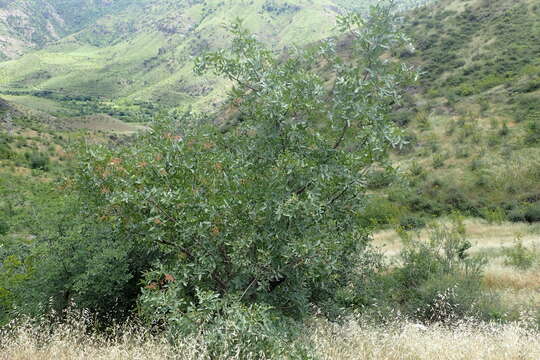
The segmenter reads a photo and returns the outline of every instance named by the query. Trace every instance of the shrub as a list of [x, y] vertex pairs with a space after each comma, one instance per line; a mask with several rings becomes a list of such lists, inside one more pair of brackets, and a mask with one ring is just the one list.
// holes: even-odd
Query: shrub
[[517, 206], [512, 208], [511, 208], [508, 214], [508, 220], [509, 220], [513, 222], [524, 222], [526, 221], [525, 216], [525, 208], [522, 206]]
[[0, 236], [4, 235], [8, 233], [9, 229], [10, 228], [8, 223], [4, 219], [0, 218]]
[[540, 141], [540, 122], [537, 120], [532, 120], [534, 121], [529, 121], [526, 127], [526, 132], [524, 140], [525, 144], [529, 145], [533, 145], [539, 143]]
[[190, 309], [181, 317], [170, 318], [165, 311], [174, 312], [177, 304], [183, 300], [181, 296], [174, 297], [170, 294], [181, 295], [176, 292], [182, 290], [172, 283], [165, 296], [157, 296], [154, 289], [144, 289], [140, 301], [140, 306], [148, 310], [152, 309], [154, 313], [144, 313], [152, 323], [156, 324], [158, 320], [168, 324], [167, 335], [175, 342], [180, 342], [188, 336], [198, 335], [203, 338], [210, 358], [221, 359], [237, 358], [246, 359], [274, 358], [307, 359], [308, 348], [294, 341], [301, 327], [294, 322], [283, 317], [274, 309], [268, 305], [258, 304], [245, 305], [234, 298], [227, 299], [212, 293], [207, 293], [200, 291], [196, 294], [197, 306]]
[[442, 274], [438, 276], [429, 278], [417, 288], [416, 293], [414, 297], [409, 304], [409, 310], [415, 318], [428, 323], [439, 322], [446, 322], [474, 315], [481, 296], [479, 277], [477, 276], [464, 275], [459, 273]]
[[499, 134], [500, 136], [504, 136], [508, 135], [510, 131], [508, 126], [506, 122], [503, 122], [502, 125], [501, 129], [499, 130]]
[[379, 189], [390, 185], [395, 180], [396, 176], [392, 171], [388, 170], [379, 170], [373, 171], [369, 174], [368, 184], [369, 188], [374, 189]]
[[402, 111], [397, 111], [392, 113], [391, 116], [392, 121], [397, 125], [401, 127], [406, 127], [414, 117], [414, 113], [413, 111], [409, 111], [401, 110]]
[[445, 159], [444, 155], [440, 154], [435, 154], [433, 158], [433, 166], [435, 169], [443, 167], [445, 163]]
[[394, 147], [394, 150], [398, 153], [403, 155], [412, 152], [417, 144], [418, 140], [415, 134], [411, 132], [406, 132], [402, 137], [402, 142], [396, 147]]
[[401, 210], [398, 205], [387, 199], [378, 197], [372, 197], [367, 200], [363, 209], [361, 222], [364, 226], [368, 227], [373, 226], [377, 226], [389, 224], [395, 221], [401, 214]]
[[139, 292], [142, 273], [148, 270], [159, 254], [158, 248], [148, 248], [135, 241], [127, 241], [106, 222], [97, 215], [96, 208], [89, 198], [81, 198], [64, 184], [57, 190], [58, 183], [37, 181], [26, 177], [4, 175], [0, 180], [0, 214], [4, 213], [9, 221], [11, 235], [0, 239], [0, 294], [0, 314], [8, 316], [5, 320], [26, 315], [38, 318], [51, 311], [61, 318], [66, 307], [73, 302], [79, 307], [89, 309], [100, 322], [106, 324], [124, 319], [132, 314], [136, 304], [136, 297]]
[[13, 158], [15, 155], [15, 153], [13, 152], [8, 144], [2, 143], [0, 141], [0, 160], [5, 159], [13, 159]]
[[525, 270], [531, 268], [536, 258], [536, 253], [532, 250], [529, 249], [524, 246], [520, 236], [518, 237], [515, 242], [513, 246], [505, 249], [504, 253], [506, 258], [505, 263], [506, 265], [510, 265], [522, 270]]
[[508, 214], [508, 219], [513, 222], [527, 222], [531, 223], [540, 221], [540, 202], [535, 202], [531, 204], [522, 204], [511, 207]]
[[524, 219], [528, 222], [530, 223], [535, 222], [539, 222], [540, 220], [540, 202], [536, 202], [527, 206], [525, 211], [524, 214]]
[[484, 263], [482, 259], [471, 257], [467, 252], [471, 245], [465, 236], [463, 226], [457, 219], [451, 226], [437, 225], [429, 229], [429, 239], [425, 241], [411, 237], [406, 238], [405, 247], [401, 254], [402, 265], [389, 276], [394, 277], [395, 287], [393, 298], [408, 315], [424, 322], [432, 322], [447, 321], [475, 314], [475, 305], [482, 299], [481, 284], [481, 271]]
[[426, 224], [425, 220], [421, 217], [414, 215], [411, 214], [403, 216], [399, 219], [399, 225], [402, 229], [407, 230], [416, 230], [425, 227]]
[[42, 170], [46, 171], [49, 170], [49, 158], [47, 155], [40, 152], [35, 151], [30, 153], [25, 153], [25, 157], [27, 160], [31, 169]]
[[482, 217], [486, 219], [490, 224], [492, 223], [501, 224], [506, 219], [506, 215], [504, 210], [499, 207], [495, 207], [497, 208], [486, 208], [481, 211], [481, 213]]
[[409, 169], [410, 175], [414, 177], [417, 177], [423, 179], [426, 177], [426, 173], [424, 167], [423, 169], [422, 165], [415, 161], [413, 161]]
[[430, 129], [431, 125], [429, 119], [429, 114], [425, 111], [421, 111], [416, 114], [415, 118], [415, 122], [417, 123], [418, 128], [422, 131], [426, 131]]
[[[212, 72], [235, 82], [230, 101], [245, 120], [228, 130], [200, 124], [190, 116], [180, 123], [157, 119], [151, 131], [140, 135], [136, 142], [113, 149], [98, 146], [83, 153], [76, 187], [96, 209], [96, 214], [114, 229], [113, 242], [122, 248], [159, 253], [152, 269], [147, 269], [145, 286], [138, 309], [145, 319], [167, 329], [188, 333], [217, 329], [214, 335], [225, 337], [231, 328], [245, 329], [246, 333], [231, 334], [233, 342], [245, 335], [258, 352], [256, 341], [263, 341], [255, 335], [267, 325], [265, 318], [277, 316], [297, 319], [307, 315], [313, 305], [326, 312], [339, 290], [348, 285], [369, 240], [369, 229], [363, 226], [363, 205], [358, 199], [364, 197], [369, 168], [386, 160], [387, 148], [399, 142], [398, 132], [388, 117], [392, 104], [399, 100], [396, 88], [409, 81], [409, 68], [383, 60], [382, 55], [395, 46], [400, 46], [404, 39], [393, 24], [394, 15], [386, 5], [380, 5], [365, 18], [352, 14], [339, 19], [339, 27], [353, 34], [354, 63], [345, 65], [330, 42], [311, 49], [292, 49], [287, 59], [279, 59], [238, 24], [231, 25], [232, 49], [205, 54], [197, 60], [196, 72]], [[314, 72], [322, 55], [337, 79], [330, 94], [324, 89], [325, 80]], [[124, 252], [126, 262], [135, 254]]]

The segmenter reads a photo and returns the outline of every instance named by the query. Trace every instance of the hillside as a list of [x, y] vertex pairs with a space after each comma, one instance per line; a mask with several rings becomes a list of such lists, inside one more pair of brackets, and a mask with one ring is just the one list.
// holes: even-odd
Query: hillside
[[[377, 224], [408, 222], [410, 212], [423, 219], [457, 210], [476, 216], [522, 220], [535, 218], [540, 197], [538, 172], [540, 117], [540, 8], [534, 1], [483, 1], [441, 0], [408, 13], [402, 26], [416, 45], [415, 53], [405, 49], [394, 55], [417, 65], [422, 73], [419, 84], [410, 89], [401, 106], [394, 109], [393, 120], [403, 128], [408, 144], [394, 152], [392, 160], [401, 176], [381, 174], [371, 187], [384, 194], [369, 211], [369, 217]], [[142, 2], [123, 9], [120, 17], [108, 16], [43, 50], [27, 54], [18, 60], [1, 63], [0, 68], [9, 81], [4, 83], [4, 98], [22, 108], [37, 109], [29, 113], [74, 117], [72, 125], [49, 118], [57, 129], [79, 128], [81, 117], [103, 112], [131, 122], [151, 117], [160, 108], [190, 104], [206, 107], [209, 102], [216, 106], [222, 101], [226, 84], [220, 80], [196, 78], [192, 73], [192, 58], [205, 50], [227, 45], [222, 24], [244, 11], [244, 23], [278, 49], [296, 40], [301, 43], [316, 39], [322, 34], [311, 31], [305, 37], [302, 28], [312, 22], [321, 22], [325, 13], [328, 30], [338, 10], [327, 2], [320, 2], [315, 6], [300, 2], [293, 8], [283, 2], [281, 9], [262, 1], [231, 6], [216, 2], [166, 2], [161, 0], [145, 2], [144, 16], [138, 16]], [[103, 130], [115, 121], [92, 120], [87, 127]], [[120, 23], [139, 25], [123, 28]], [[278, 32], [278, 24], [287, 24]]]
[[[461, 211], [473, 216], [480, 216], [494, 221], [504, 219], [538, 221], [540, 216], [540, 6], [536, 1], [522, 0], [472, 1], [442, 0], [432, 6], [418, 9], [408, 14], [405, 27], [418, 48], [414, 53], [405, 50], [395, 55], [417, 64], [423, 73], [419, 85], [410, 89], [403, 105], [393, 113], [394, 121], [404, 129], [409, 145], [395, 151], [392, 158], [402, 175], [406, 175], [406, 182], [383, 189], [384, 197], [373, 209], [373, 217], [384, 223], [400, 217], [403, 224], [416, 222], [408, 215], [411, 211], [421, 216], [436, 216], [453, 211]], [[374, 187], [380, 187], [392, 181], [389, 177], [381, 177]]]
[[224, 25], [231, 23], [237, 17], [262, 40], [279, 49], [289, 44], [306, 44], [328, 36], [341, 9], [331, 0], [270, 1], [266, 0], [224, 2], [215, 0], [203, 1], [182, 1], [149, 0], [135, 2], [106, 15], [38, 51], [31, 52], [17, 59], [0, 64], [0, 72], [4, 77], [0, 90], [10, 100], [36, 107], [31, 99], [36, 97], [57, 103], [56, 115], [73, 115], [73, 108], [80, 115], [97, 112], [93, 108], [98, 104], [106, 111], [121, 117], [131, 110], [146, 109], [151, 112], [154, 108], [193, 104], [199, 106], [218, 103], [223, 94], [223, 84], [212, 80], [202, 82], [192, 75], [193, 58], [206, 50], [226, 47], [228, 41]]
[[33, 49], [41, 48], [83, 28], [104, 14], [114, 14], [130, 2], [126, 0], [19, 0], [15, 1], [3, 0], [0, 4], [0, 59], [10, 59], [15, 58]]

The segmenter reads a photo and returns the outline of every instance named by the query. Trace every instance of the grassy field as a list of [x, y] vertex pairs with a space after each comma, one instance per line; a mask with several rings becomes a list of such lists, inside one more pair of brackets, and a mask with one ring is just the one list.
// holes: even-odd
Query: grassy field
[[[527, 329], [527, 323], [501, 324], [465, 322], [449, 327], [439, 325], [425, 326], [404, 321], [399, 321], [381, 326], [374, 326], [355, 320], [350, 320], [340, 325], [316, 320], [306, 326], [305, 332], [299, 340], [309, 347], [314, 358], [329, 360], [341, 359], [400, 360], [534, 360], [540, 358], [540, 333], [536, 330]], [[165, 339], [148, 335], [144, 330], [133, 328], [116, 337], [107, 338], [89, 335], [84, 332], [84, 327], [71, 324], [48, 329], [29, 326], [20, 327], [9, 336], [4, 336], [0, 345], [0, 360], [27, 360], [34, 359], [51, 360], [100, 359], [104, 360], [137, 359], [209, 359], [204, 338], [182, 339], [178, 345], [172, 345]], [[282, 358], [286, 359], [287, 348]]]

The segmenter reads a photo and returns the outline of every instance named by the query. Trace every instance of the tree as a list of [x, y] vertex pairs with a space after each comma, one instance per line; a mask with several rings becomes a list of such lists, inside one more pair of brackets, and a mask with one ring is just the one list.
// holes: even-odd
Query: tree
[[[331, 302], [336, 292], [347, 285], [368, 242], [369, 230], [359, 226], [368, 169], [384, 160], [388, 146], [399, 144], [399, 134], [386, 114], [400, 97], [400, 87], [410, 80], [412, 69], [389, 58], [390, 50], [407, 42], [399, 31], [392, 5], [374, 7], [366, 18], [352, 13], [339, 19], [338, 26], [345, 34], [343, 39], [327, 41], [307, 49], [292, 48], [281, 58], [266, 48], [237, 23], [229, 27], [233, 37], [231, 49], [204, 54], [197, 62], [196, 73], [211, 71], [234, 82], [228, 102], [238, 121], [227, 129], [211, 125], [194, 125], [189, 116], [181, 123], [159, 121], [135, 143], [112, 150], [104, 146], [88, 148], [78, 180], [78, 187], [96, 207], [99, 216], [114, 227], [116, 236], [111, 242], [129, 242], [143, 248], [159, 247], [163, 255], [147, 275], [140, 302], [141, 312], [152, 320], [195, 330], [229, 305], [270, 308], [296, 318], [306, 314], [312, 304], [322, 307]], [[338, 51], [344, 44], [351, 50], [346, 55]]]

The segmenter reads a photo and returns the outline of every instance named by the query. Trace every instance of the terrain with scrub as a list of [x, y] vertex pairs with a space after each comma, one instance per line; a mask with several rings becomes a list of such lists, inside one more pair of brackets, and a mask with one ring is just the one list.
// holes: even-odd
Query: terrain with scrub
[[[158, 322], [150, 325], [122, 313], [108, 325], [103, 318], [69, 303], [73, 299], [97, 308], [107, 306], [91, 300], [96, 296], [130, 296], [134, 288], [146, 293], [172, 275], [164, 263], [132, 284], [126, 275], [142, 264], [126, 261], [124, 256], [139, 251], [117, 243], [108, 249], [103, 240], [115, 233], [104, 224], [116, 215], [101, 214], [97, 226], [83, 216], [77, 192], [92, 165], [102, 174], [133, 170], [144, 181], [157, 178], [176, 181], [172, 175], [145, 173], [146, 169], [163, 161], [159, 156], [147, 161], [143, 150], [126, 150], [139, 136], [152, 137], [155, 118], [160, 125], [165, 119], [217, 125], [226, 134], [243, 123], [241, 104], [225, 97], [232, 82], [213, 74], [198, 78], [193, 72], [194, 58], [208, 51], [229, 47], [233, 36], [223, 28], [237, 17], [284, 63], [292, 44], [312, 48], [324, 38], [336, 34], [335, 21], [346, 7], [364, 11], [368, 7], [353, 1], [237, 1], [232, 5], [218, 1], [117, 1], [103, 8], [104, 1], [84, 1], [84, 18], [72, 13], [70, 1], [40, 0], [46, 12], [35, 11], [35, 4], [24, 1], [17, 5], [0, 3], [0, 126], [0, 325], [0, 359], [34, 359], [216, 358], [216, 342], [221, 342], [223, 358], [261, 358], [260, 352], [246, 353], [243, 349], [258, 349], [253, 343], [268, 344], [268, 358], [378, 359], [538, 359], [540, 353], [540, 5], [531, 0], [441, 0], [403, 10], [399, 26], [414, 46], [395, 47], [385, 58], [413, 65], [420, 71], [417, 82], [407, 85], [400, 103], [393, 104], [389, 116], [404, 141], [390, 150], [388, 158], [369, 168], [361, 203], [361, 226], [371, 234], [356, 271], [363, 281], [339, 289], [334, 305], [312, 305], [307, 316], [282, 334], [272, 318], [260, 320], [252, 307], [242, 319], [233, 306], [220, 328], [229, 335], [220, 339], [212, 328], [172, 341]], [[337, 52], [345, 61], [354, 62], [348, 37], [337, 39]], [[312, 65], [328, 86], [334, 79], [321, 59]], [[102, 186], [86, 207], [113, 192], [116, 184]], [[51, 309], [64, 313], [55, 317], [42, 309], [46, 292]], [[114, 306], [125, 310], [150, 305], [123, 303], [121, 299]], [[149, 226], [160, 227], [164, 214], [148, 218]], [[43, 260], [43, 254], [66, 261], [60, 265]], [[201, 151], [213, 151], [210, 139], [201, 145]], [[218, 171], [227, 161], [219, 160], [209, 171]], [[213, 225], [210, 232], [221, 235], [222, 225]], [[165, 131], [163, 142], [179, 140]], [[218, 311], [209, 306], [196, 314]], [[141, 257], [154, 257], [150, 247]], [[113, 212], [122, 207], [121, 201], [112, 205]], [[70, 237], [81, 245], [74, 248]]]

